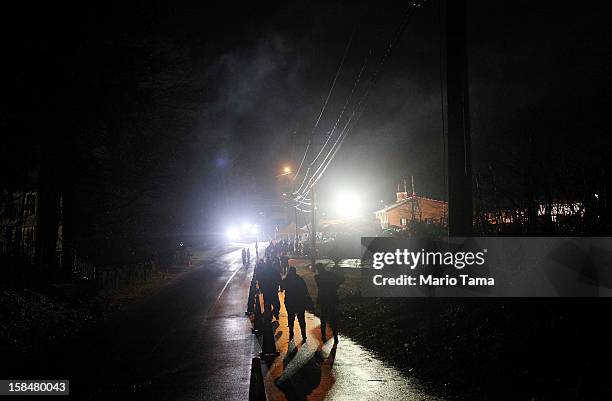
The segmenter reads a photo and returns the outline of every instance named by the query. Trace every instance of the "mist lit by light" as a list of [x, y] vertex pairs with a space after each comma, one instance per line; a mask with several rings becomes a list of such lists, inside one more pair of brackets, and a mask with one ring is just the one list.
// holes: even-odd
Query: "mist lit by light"
[[362, 201], [360, 197], [355, 193], [351, 192], [341, 192], [335, 195], [334, 202], [334, 210], [337, 215], [341, 217], [353, 217], [357, 216], [361, 213], [362, 209]]
[[229, 240], [234, 240], [238, 239], [239, 235], [239, 231], [233, 228], [230, 228], [226, 230], [226, 235]]

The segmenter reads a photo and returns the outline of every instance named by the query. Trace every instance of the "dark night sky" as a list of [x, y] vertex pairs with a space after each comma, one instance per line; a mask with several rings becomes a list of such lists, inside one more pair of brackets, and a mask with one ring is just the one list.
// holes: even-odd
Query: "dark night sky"
[[[3, 154], [5, 178], [15, 177], [25, 152], [31, 165], [55, 148], [63, 156], [67, 142], [75, 159], [83, 157], [101, 169], [76, 173], [76, 180], [103, 171], [126, 188], [149, 186], [154, 189], [144, 202], [158, 215], [174, 222], [203, 222], [226, 204], [220, 194], [224, 185], [238, 201], [231, 207], [243, 209], [246, 198], [274, 197], [274, 176], [284, 164], [297, 165], [304, 148], [293, 144], [306, 142], [352, 31], [356, 31], [345, 64], [315, 136], [317, 142], [332, 125], [369, 50], [374, 51], [364, 76], [368, 79], [406, 9], [406, 2], [300, 2], [200, 3], [196, 6], [135, 4], [63, 6], [21, 6], [5, 11], [2, 33], [8, 72], [4, 74], [7, 101], [2, 127], [11, 139]], [[472, 1], [468, 12], [471, 113], [475, 171], [480, 171], [510, 152], [523, 153], [526, 142], [559, 164], [597, 162], [593, 152], [601, 152], [609, 125], [603, 122], [608, 87], [603, 65], [609, 42], [607, 14], [598, 1], [566, 5], [560, 2]], [[430, 1], [414, 13], [369, 97], [366, 111], [336, 157], [320, 187], [322, 202], [340, 187], [359, 189], [370, 202], [392, 199], [394, 186], [401, 178], [414, 175], [419, 194], [445, 198], [440, 93], [440, 31], [438, 1]]]

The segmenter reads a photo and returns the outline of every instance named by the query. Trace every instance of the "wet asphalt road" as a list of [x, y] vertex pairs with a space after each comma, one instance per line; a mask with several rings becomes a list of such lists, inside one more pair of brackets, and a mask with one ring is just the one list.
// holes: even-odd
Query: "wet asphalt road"
[[[248, 399], [248, 385], [252, 337], [241, 305], [246, 303], [246, 299], [228, 300], [234, 303], [231, 316], [210, 320], [217, 302], [230, 287], [237, 287], [230, 296], [240, 298], [253, 270], [242, 267], [240, 251], [225, 248], [205, 252], [193, 270], [177, 277], [148, 298], [130, 306], [110, 322], [83, 335], [74, 343], [52, 351], [48, 354], [28, 363], [22, 372], [37, 372], [37, 377], [70, 379], [71, 398], [82, 400], [115, 399], [177, 400], [202, 399], [243, 399], [245, 391]], [[232, 342], [223, 337], [228, 328], [242, 334]], [[230, 379], [221, 377], [220, 366], [224, 366]], [[224, 360], [229, 354], [237, 361], [234, 365]]]
[[[199, 260], [193, 270], [180, 275], [145, 299], [131, 305], [110, 321], [82, 334], [75, 342], [58, 347], [10, 369], [12, 378], [47, 379], [70, 379], [70, 399], [83, 400], [248, 400], [252, 356], [258, 355], [261, 349], [258, 340], [251, 332], [251, 322], [244, 314], [253, 267], [242, 267], [240, 248], [234, 247], [199, 253]], [[417, 384], [380, 360], [370, 352], [342, 335], [340, 346], [332, 349], [331, 341], [321, 345], [318, 317], [307, 313], [308, 343], [293, 346], [292, 357], [288, 357], [287, 319], [285, 309], [281, 308], [281, 324], [275, 332], [276, 346], [282, 355], [262, 367], [268, 400], [335, 400], [339, 401], [362, 400], [440, 400], [423, 391]], [[59, 396], [50, 398], [67, 399]]]

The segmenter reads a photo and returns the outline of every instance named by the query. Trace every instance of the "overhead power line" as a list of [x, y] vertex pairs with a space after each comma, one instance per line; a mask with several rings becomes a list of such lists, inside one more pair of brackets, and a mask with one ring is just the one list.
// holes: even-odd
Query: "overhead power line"
[[[332, 130], [325, 143], [309, 167], [300, 187], [294, 194], [298, 196], [293, 200], [297, 201], [299, 196], [308, 196], [312, 187], [318, 182], [339, 150], [342, 144], [363, 113], [367, 99], [372, 89], [375, 85], [385, 63], [391, 54], [393, 49], [400, 39], [408, 24], [409, 19], [412, 15], [415, 9], [420, 7], [423, 3], [413, 2], [404, 14], [402, 20], [388, 44], [380, 60], [377, 68], [371, 77], [366, 88], [363, 93], [361, 98], [337, 138], [332, 147], [311, 177], [308, 179], [308, 172], [322, 153], [332, 136], [338, 123], [342, 117], [356, 89], [356, 84], [353, 88]], [[365, 65], [364, 65], [355, 83], [358, 84]], [[351, 125], [354, 117], [356, 117], [353, 124]], [[307, 178], [307, 184], [304, 186]]]
[[312, 142], [312, 138], [318, 126], [332, 94], [338, 78], [340, 74], [343, 67], [344, 63], [352, 42], [355, 33], [354, 29], [345, 48], [345, 49], [331, 86], [314, 126], [311, 133], [304, 155], [296, 173], [293, 180], [295, 180], [299, 174], [309, 150], [310, 146]]

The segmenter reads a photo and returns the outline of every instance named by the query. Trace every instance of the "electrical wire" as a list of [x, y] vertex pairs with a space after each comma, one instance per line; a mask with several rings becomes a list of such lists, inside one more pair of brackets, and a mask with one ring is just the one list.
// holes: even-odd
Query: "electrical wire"
[[[319, 152], [315, 158], [311, 163], [312, 167], [327, 146], [329, 142], [336, 130], [347, 108], [350, 103], [355, 92], [360, 82], [362, 76], [367, 66], [369, 57], [370, 57], [372, 52], [371, 51], [365, 59], [363, 64], [356, 78], [351, 91], [345, 102], [343, 107], [338, 117], [335, 122], [333, 127], [328, 136], [326, 141]], [[318, 168], [312, 176], [316, 175], [319, 170]], [[324, 163], [327, 158], [327, 155], [324, 160], [321, 165]]]
[[341, 133], [336, 140], [334, 144], [324, 159], [308, 182], [306, 190], [302, 193], [303, 185], [301, 185], [297, 193], [303, 196], [309, 194], [311, 188], [318, 182], [337, 153], [349, 132], [356, 124], [353, 125], [348, 128], [351, 121], [356, 114], [359, 113], [358, 118], [354, 121], [356, 123], [363, 112], [365, 108], [365, 103], [373, 86], [377, 83], [378, 77], [386, 61], [389, 57], [393, 49], [398, 42], [406, 28], [414, 10], [422, 5], [421, 3], [412, 3], [411, 7], [408, 8], [404, 14], [402, 21], [394, 33], [385, 50], [377, 68], [372, 76], [362, 97], [345, 126]]
[[299, 208], [298, 206], [294, 206], [294, 208], [303, 213], [310, 213], [313, 211], [308, 210], [304, 210]]
[[295, 180], [299, 173], [302, 167], [304, 161], [307, 155], [315, 132], [319, 124], [323, 114], [326, 108], [344, 64], [347, 55], [351, 45], [355, 33], [355, 29], [354, 29], [345, 48], [342, 58], [335, 75], [331, 86], [314, 126], [305, 151], [304, 156], [293, 179]]

